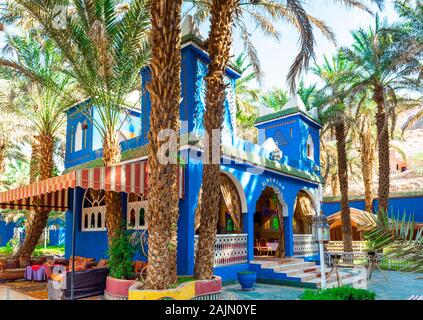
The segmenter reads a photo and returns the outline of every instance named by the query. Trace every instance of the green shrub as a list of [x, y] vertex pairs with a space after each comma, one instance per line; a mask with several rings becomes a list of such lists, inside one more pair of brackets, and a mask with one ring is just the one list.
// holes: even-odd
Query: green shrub
[[117, 235], [112, 241], [109, 251], [108, 250], [109, 260], [108, 264], [110, 271], [110, 276], [114, 278], [121, 279], [132, 279], [134, 276], [133, 268], [132, 264], [132, 260], [136, 251], [134, 246], [130, 242], [129, 236], [128, 232], [118, 231]]
[[354, 288], [350, 286], [342, 286], [334, 288], [316, 290], [306, 289], [300, 296], [300, 300], [375, 300], [376, 295], [374, 292], [364, 289], [360, 289]]

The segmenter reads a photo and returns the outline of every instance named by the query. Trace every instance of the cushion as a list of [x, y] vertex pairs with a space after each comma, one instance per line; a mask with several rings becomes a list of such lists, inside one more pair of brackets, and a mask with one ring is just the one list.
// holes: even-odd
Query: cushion
[[107, 267], [108, 263], [109, 262], [105, 259], [100, 259], [100, 260], [97, 265], [96, 267], [99, 268], [103, 268]]
[[[83, 271], [86, 270], [86, 263], [81, 261], [75, 261], [75, 272], [79, 271]], [[70, 263], [69, 266], [69, 271], [70, 271], [74, 270], [72, 268], [72, 263]]]

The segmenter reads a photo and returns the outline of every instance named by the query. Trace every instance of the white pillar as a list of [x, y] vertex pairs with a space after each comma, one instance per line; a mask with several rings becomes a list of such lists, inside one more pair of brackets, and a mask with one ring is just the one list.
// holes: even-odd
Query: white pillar
[[324, 289], [326, 288], [326, 276], [325, 263], [324, 250], [324, 246], [323, 242], [319, 242], [319, 250], [320, 260], [321, 278], [321, 288]]

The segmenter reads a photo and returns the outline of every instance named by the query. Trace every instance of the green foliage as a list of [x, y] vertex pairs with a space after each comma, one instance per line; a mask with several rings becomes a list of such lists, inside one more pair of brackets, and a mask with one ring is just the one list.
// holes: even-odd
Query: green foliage
[[[32, 255], [33, 257], [46, 256], [64, 255], [65, 250], [64, 246], [49, 246], [45, 248], [41, 246], [37, 246]], [[11, 239], [4, 247], [0, 247], [0, 255], [11, 255], [13, 252], [15, 245], [16, 245], [15, 240]]]
[[130, 243], [130, 236], [128, 231], [123, 231], [119, 230], [116, 237], [112, 241], [108, 254], [109, 256], [109, 260], [110, 276], [114, 278], [121, 279], [129, 279], [133, 278], [134, 273], [133, 271], [132, 260], [136, 251], [134, 246]]
[[371, 230], [365, 232], [365, 238], [372, 243], [374, 250], [383, 250], [384, 254], [384, 258], [394, 260], [402, 260], [404, 266], [401, 270], [406, 271], [419, 272], [423, 272], [423, 229], [421, 228], [417, 230], [413, 215], [407, 219], [405, 212], [402, 217], [393, 215], [389, 216], [383, 212], [378, 214], [379, 218], [373, 218], [375, 227]]
[[42, 246], [37, 246], [33, 253], [34, 258], [35, 257], [42, 256], [47, 256], [64, 255], [65, 251], [65, 250], [64, 246], [47, 246], [47, 248], [45, 248]]
[[339, 287], [326, 289], [321, 289], [317, 290], [307, 289], [300, 295], [300, 300], [375, 300], [376, 294], [371, 291], [363, 289], [359, 289], [349, 286], [343, 286]]
[[11, 243], [7, 243], [6, 246], [2, 247], [0, 247], [0, 255], [7, 255], [7, 256], [12, 254], [13, 252], [13, 247], [9, 244]]

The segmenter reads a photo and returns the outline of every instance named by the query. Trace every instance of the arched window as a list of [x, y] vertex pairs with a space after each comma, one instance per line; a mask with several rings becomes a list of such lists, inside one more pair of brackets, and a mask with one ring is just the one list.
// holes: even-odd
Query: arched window
[[141, 227], [145, 227], [145, 210], [142, 206], [142, 208], [140, 208], [139, 213], [139, 226]]
[[105, 204], [105, 192], [101, 190], [97, 191], [92, 189], [87, 189], [84, 196], [83, 202], [82, 215], [83, 219], [83, 223], [81, 227], [82, 231], [106, 231], [105, 220], [106, 207]]
[[129, 226], [131, 227], [135, 227], [136, 225], [136, 221], [135, 210], [133, 209], [131, 209], [130, 213], [129, 222]]
[[131, 193], [128, 195], [127, 218], [127, 229], [146, 229], [147, 227], [146, 223], [145, 218], [148, 208], [148, 201], [141, 195]]
[[88, 229], [89, 227], [89, 219], [88, 214], [84, 214], [84, 222], [83, 229]]
[[99, 212], [97, 214], [97, 228], [101, 229], [102, 227], [102, 219], [103, 221], [102, 217], [102, 213], [100, 212]]
[[91, 213], [91, 219], [90, 228], [93, 229], [96, 227], [95, 220], [96, 220], [95, 218], [95, 214], [93, 213]]
[[314, 161], [314, 145], [313, 140], [311, 136], [312, 135], [309, 135], [307, 140], [306, 153], [307, 158]]
[[82, 150], [83, 142], [83, 132], [81, 123], [79, 122], [76, 129], [75, 136], [75, 146], [74, 151], [76, 152]]

